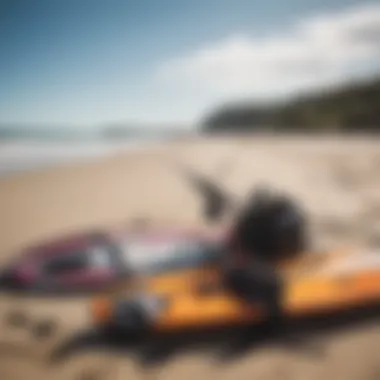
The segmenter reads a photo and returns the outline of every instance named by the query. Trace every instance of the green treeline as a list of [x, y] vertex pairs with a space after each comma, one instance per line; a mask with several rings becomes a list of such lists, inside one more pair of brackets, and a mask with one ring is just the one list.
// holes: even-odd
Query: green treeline
[[233, 104], [221, 107], [203, 120], [202, 125], [202, 131], [209, 132], [252, 131], [270, 129], [276, 131], [319, 131], [323, 130], [339, 132], [374, 131], [380, 131], [380, 77], [368, 81], [346, 85], [337, 88], [306, 95], [300, 96], [287, 102], [262, 105], [248, 104], [241, 105]]

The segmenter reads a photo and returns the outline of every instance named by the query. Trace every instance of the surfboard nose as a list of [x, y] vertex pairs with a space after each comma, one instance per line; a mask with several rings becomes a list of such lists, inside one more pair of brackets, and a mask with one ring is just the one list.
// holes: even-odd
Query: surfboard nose
[[5, 268], [7, 269], [3, 269], [0, 273], [0, 289], [5, 289], [3, 290], [11, 289], [15, 287], [16, 287], [15, 275], [14, 271], [10, 268]]
[[10, 266], [3, 268], [0, 272], [0, 290], [10, 291], [15, 290], [20, 290], [24, 289], [25, 285], [30, 282], [30, 278], [23, 276], [23, 273], [18, 266]]

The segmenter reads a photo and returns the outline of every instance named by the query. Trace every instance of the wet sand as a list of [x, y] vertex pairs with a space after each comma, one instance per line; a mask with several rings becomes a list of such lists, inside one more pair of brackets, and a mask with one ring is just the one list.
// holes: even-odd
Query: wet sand
[[[181, 162], [208, 176], [238, 198], [243, 199], [252, 187], [263, 181], [274, 185], [294, 195], [305, 205], [311, 216], [315, 246], [337, 246], [380, 247], [380, 141], [369, 138], [314, 138], [224, 137], [168, 142], [166, 146], [124, 153], [94, 162], [75, 165], [34, 173], [18, 174], [0, 181], [0, 261], [5, 262], [22, 247], [40, 240], [80, 229], [126, 225], [136, 217], [147, 217], [153, 225], [178, 225], [191, 227], [206, 226], [201, 216], [202, 202], [180, 173], [175, 163]], [[50, 379], [97, 380], [134, 378], [175, 379], [205, 378], [232, 379], [312, 379], [327, 378], [369, 380], [380, 379], [380, 325], [374, 321], [321, 337], [320, 342], [323, 355], [308, 354], [307, 350], [292, 350], [282, 345], [263, 346], [249, 352], [230, 363], [214, 363], [211, 354], [195, 351], [176, 356], [154, 369], [143, 368], [134, 358], [124, 353], [98, 352], [94, 350], [80, 353], [54, 365], [48, 361], [51, 351], [88, 324], [87, 299], [71, 299], [39, 300], [22, 297], [0, 296], [0, 378], [5, 380], [32, 379]], [[52, 338], [40, 339], [32, 335], [37, 322], [45, 320], [54, 321], [58, 329]], [[10, 327], [7, 321], [10, 311], [20, 310], [29, 314], [29, 328]]]

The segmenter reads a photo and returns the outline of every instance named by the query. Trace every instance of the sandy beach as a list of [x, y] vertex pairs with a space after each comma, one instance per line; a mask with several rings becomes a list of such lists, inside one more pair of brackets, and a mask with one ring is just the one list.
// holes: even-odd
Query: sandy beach
[[[0, 263], [6, 262], [20, 249], [29, 244], [80, 229], [126, 225], [136, 217], [148, 217], [153, 226], [159, 225], [206, 226], [201, 215], [201, 200], [181, 175], [175, 163], [183, 163], [214, 180], [237, 198], [243, 199], [252, 187], [261, 182], [269, 183], [292, 194], [299, 199], [310, 213], [315, 246], [354, 246], [380, 249], [380, 140], [368, 137], [248, 137], [239, 136], [171, 141], [166, 144], [144, 150], [127, 151], [94, 161], [31, 173], [19, 173], [0, 180]], [[371, 322], [321, 338], [322, 357], [288, 349], [280, 345], [264, 346], [247, 353], [232, 363], [223, 365], [215, 364], [207, 354], [195, 352], [179, 355], [153, 370], [146, 370], [125, 353], [95, 352], [83, 352], [55, 365], [50, 364], [48, 358], [53, 348], [88, 324], [87, 299], [41, 300], [18, 297], [0, 296], [0, 380], [39, 379], [91, 380], [152, 378], [162, 380], [199, 378], [226, 379], [314, 379], [371, 380], [380, 379], [380, 324]], [[53, 320], [57, 323], [57, 331], [54, 337], [41, 341], [34, 337], [31, 329], [9, 327], [5, 320], [11, 310], [21, 310], [28, 313], [32, 321]]]

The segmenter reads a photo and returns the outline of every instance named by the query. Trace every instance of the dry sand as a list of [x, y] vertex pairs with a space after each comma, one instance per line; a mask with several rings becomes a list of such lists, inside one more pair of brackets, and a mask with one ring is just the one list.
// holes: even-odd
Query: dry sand
[[[0, 223], [1, 261], [5, 262], [19, 249], [30, 243], [81, 228], [118, 225], [139, 216], [150, 217], [153, 225], [174, 223], [186, 226], [203, 225], [200, 215], [201, 201], [175, 168], [174, 161], [185, 163], [212, 178], [238, 197], [243, 198], [252, 186], [262, 181], [273, 184], [297, 196], [310, 211], [316, 245], [340, 245], [377, 246], [380, 240], [380, 146], [379, 140], [368, 138], [312, 138], [224, 137], [172, 142], [148, 151], [130, 152], [92, 163], [55, 169], [38, 173], [19, 174], [0, 181]], [[35, 379], [67, 379], [83, 380], [130, 379], [148, 377], [158, 379], [218, 378], [223, 379], [313, 379], [326, 378], [368, 380], [380, 379], [380, 326], [376, 323], [367, 323], [349, 331], [338, 332], [322, 339], [323, 357], [293, 351], [281, 346], [263, 347], [245, 355], [228, 365], [215, 364], [206, 354], [194, 352], [177, 356], [154, 370], [145, 370], [126, 354], [84, 352], [56, 365], [47, 364], [51, 350], [87, 324], [87, 300], [36, 300], [19, 297], [2, 296], [0, 300], [0, 380]], [[11, 310], [21, 310], [29, 313], [32, 324], [40, 320], [54, 319], [58, 324], [56, 336], [45, 341], [34, 339], [31, 329], [13, 328], [6, 325], [6, 317]]]

